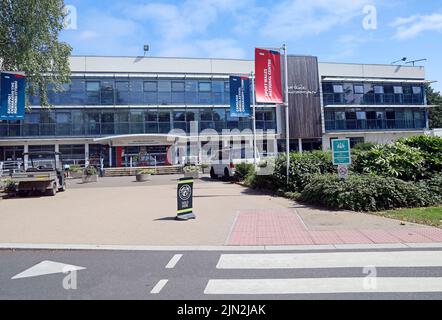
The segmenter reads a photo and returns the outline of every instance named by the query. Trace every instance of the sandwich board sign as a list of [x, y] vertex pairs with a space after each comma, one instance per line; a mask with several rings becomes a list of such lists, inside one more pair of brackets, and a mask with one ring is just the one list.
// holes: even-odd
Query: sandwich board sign
[[351, 164], [351, 155], [350, 140], [348, 139], [336, 139], [331, 141], [332, 142], [333, 165], [337, 166], [342, 165], [347, 165], [347, 166]]
[[196, 217], [193, 212], [193, 186], [194, 182], [192, 179], [185, 178], [178, 180], [177, 197], [177, 215], [176, 219], [184, 221], [197, 218]]

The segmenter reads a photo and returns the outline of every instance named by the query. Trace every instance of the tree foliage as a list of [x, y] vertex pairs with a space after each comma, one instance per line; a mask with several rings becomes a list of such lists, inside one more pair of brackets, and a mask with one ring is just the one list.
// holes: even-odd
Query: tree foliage
[[442, 96], [440, 92], [435, 91], [432, 87], [428, 86], [427, 86], [426, 90], [428, 102], [429, 105], [437, 106], [431, 109], [430, 110], [430, 128], [442, 128]]
[[42, 106], [49, 106], [47, 89], [49, 84], [53, 85], [55, 91], [62, 91], [62, 83], [69, 83], [70, 79], [69, 59], [72, 49], [68, 44], [59, 41], [59, 34], [63, 27], [65, 17], [64, 0], [0, 0], [0, 70], [7, 71], [21, 71], [25, 72], [29, 84], [27, 94], [32, 95], [39, 94]]

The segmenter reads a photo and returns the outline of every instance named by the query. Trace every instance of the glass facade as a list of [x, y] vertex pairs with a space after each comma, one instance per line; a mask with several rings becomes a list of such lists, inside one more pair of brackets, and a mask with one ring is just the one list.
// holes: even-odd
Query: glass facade
[[[238, 118], [230, 116], [230, 110], [224, 107], [212, 108], [162, 108], [109, 108], [94, 108], [66, 109], [54, 108], [50, 110], [46, 109], [35, 109], [27, 114], [24, 121], [0, 121], [0, 137], [64, 137], [101, 136], [131, 134], [166, 134], [173, 129], [181, 129], [189, 133], [191, 121], [198, 121], [198, 130], [213, 129], [221, 133], [223, 129], [252, 129], [252, 121], [248, 118]], [[260, 108], [256, 111], [257, 119], [256, 125], [258, 129], [267, 130], [276, 130], [276, 116], [274, 108]]]
[[[164, 79], [140, 78], [91, 78], [73, 78], [71, 83], [63, 86], [64, 90], [56, 93], [50, 85], [49, 89], [49, 99], [50, 103], [56, 106], [80, 106], [84, 105], [88, 106], [131, 105], [155, 105], [159, 106], [170, 105], [225, 105], [229, 104], [230, 92], [228, 80], [214, 80], [206, 79], [184, 80], [176, 79], [168, 80]], [[29, 99], [31, 105], [38, 106], [40, 103], [38, 96], [34, 96]]]
[[415, 129], [422, 130], [426, 128], [427, 124], [426, 112], [425, 109], [415, 108], [397, 108], [387, 109], [373, 108], [371, 109], [327, 109], [325, 112], [325, 126], [327, 131], [344, 131], [359, 130], [363, 131], [372, 130], [411, 130]]
[[410, 105], [425, 105], [424, 87], [420, 84], [391, 84], [357, 83], [345, 83], [325, 82], [322, 84], [324, 105]]

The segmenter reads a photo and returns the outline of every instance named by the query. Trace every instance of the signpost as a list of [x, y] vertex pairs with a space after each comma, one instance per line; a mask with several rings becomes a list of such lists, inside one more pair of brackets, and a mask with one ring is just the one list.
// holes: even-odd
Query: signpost
[[186, 221], [192, 219], [197, 219], [193, 212], [193, 180], [187, 178], [183, 178], [178, 181], [177, 196], [177, 207], [178, 207], [176, 220]]
[[20, 120], [24, 119], [25, 110], [26, 88], [26, 79], [23, 74], [6, 72], [2, 72], [0, 75], [1, 88], [0, 90], [1, 94], [0, 101], [0, 120]]
[[351, 163], [351, 156], [350, 139], [336, 139], [332, 141], [332, 145], [333, 165], [338, 166], [338, 174], [341, 179], [348, 179], [348, 167]]

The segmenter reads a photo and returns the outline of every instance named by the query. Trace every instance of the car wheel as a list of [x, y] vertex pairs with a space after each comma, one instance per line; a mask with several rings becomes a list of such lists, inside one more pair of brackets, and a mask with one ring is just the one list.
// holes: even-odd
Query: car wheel
[[66, 182], [63, 182], [63, 184], [59, 189], [58, 191], [61, 192], [65, 192], [67, 188], [66, 187]]
[[213, 166], [210, 171], [210, 175], [211, 179], [217, 179], [218, 177], [215, 173]]
[[55, 183], [53, 183], [53, 185], [51, 189], [47, 190], [47, 192], [46, 192], [48, 196], [55, 196], [57, 192], [57, 184]]
[[225, 168], [224, 171], [224, 176], [223, 176], [226, 181], [230, 180], [230, 173], [228, 168]]

